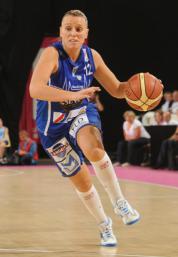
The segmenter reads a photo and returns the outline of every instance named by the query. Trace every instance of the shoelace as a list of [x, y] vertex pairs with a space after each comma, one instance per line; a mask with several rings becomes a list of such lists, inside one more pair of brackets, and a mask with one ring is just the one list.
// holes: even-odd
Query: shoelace
[[118, 207], [120, 211], [122, 216], [130, 214], [131, 212], [128, 207], [128, 205], [126, 201], [121, 201], [123, 202], [119, 204]]
[[110, 229], [109, 229], [105, 230], [105, 231], [101, 233], [102, 237], [104, 240], [108, 238], [111, 238], [112, 237], [112, 233]]

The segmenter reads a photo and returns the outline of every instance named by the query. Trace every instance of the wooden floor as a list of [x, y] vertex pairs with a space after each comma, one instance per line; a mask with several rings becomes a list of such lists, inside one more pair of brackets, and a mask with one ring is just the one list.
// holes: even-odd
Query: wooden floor
[[114, 230], [119, 242], [119, 246], [115, 248], [104, 248], [99, 246], [100, 240], [98, 230], [92, 217], [87, 212], [78, 198], [68, 179], [60, 177], [55, 167], [27, 168], [0, 167], [0, 256], [7, 257], [15, 256], [32, 257], [91, 257], [110, 256], [131, 257], [178, 257], [178, 189], [135, 182], [121, 181], [122, 188], [127, 198], [140, 212], [142, 216], [141, 222], [130, 227], [125, 226], [119, 218], [114, 214], [110, 203], [107, 196], [95, 177], [92, 178], [99, 192], [107, 213], [113, 220], [114, 226]]

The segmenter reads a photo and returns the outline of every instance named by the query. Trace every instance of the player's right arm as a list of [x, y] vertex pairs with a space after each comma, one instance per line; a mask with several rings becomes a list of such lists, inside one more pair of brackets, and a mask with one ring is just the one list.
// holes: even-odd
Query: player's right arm
[[93, 95], [93, 93], [101, 90], [97, 87], [93, 87], [81, 90], [82, 91], [75, 92], [67, 91], [57, 88], [56, 89], [54, 84], [54, 86], [48, 86], [48, 82], [51, 75], [52, 74], [57, 71], [58, 67], [58, 54], [57, 50], [53, 47], [49, 47], [44, 50], [37, 64], [33, 73], [30, 85], [30, 96], [33, 98], [41, 100], [57, 102], [74, 101], [80, 100], [89, 97]]
[[94, 76], [99, 83], [103, 86], [108, 93], [114, 97], [119, 98], [125, 98], [125, 91], [126, 91], [128, 86], [128, 82], [120, 82], [116, 77], [112, 71], [108, 68], [101, 56], [96, 50], [92, 49], [92, 52], [94, 60], [96, 70]]

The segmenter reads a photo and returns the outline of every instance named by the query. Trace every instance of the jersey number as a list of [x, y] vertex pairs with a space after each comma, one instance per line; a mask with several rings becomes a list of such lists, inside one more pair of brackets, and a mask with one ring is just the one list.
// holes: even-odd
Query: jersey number
[[92, 69], [90, 64], [88, 63], [89, 64], [85, 65], [84, 69], [86, 73], [86, 76], [92, 75], [93, 73], [91, 69]]

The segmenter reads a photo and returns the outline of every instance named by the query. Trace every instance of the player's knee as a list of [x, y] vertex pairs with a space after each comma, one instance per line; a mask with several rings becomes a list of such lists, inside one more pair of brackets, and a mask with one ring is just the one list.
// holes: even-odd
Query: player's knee
[[81, 181], [83, 182], [77, 186], [77, 190], [80, 192], [88, 192], [90, 189], [92, 185], [92, 182], [89, 180], [83, 180], [85, 181]]
[[105, 153], [104, 149], [98, 148], [97, 147], [92, 149], [91, 149], [87, 151], [86, 156], [88, 160], [94, 162], [98, 161], [102, 159], [104, 155], [104, 151]]

